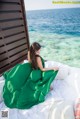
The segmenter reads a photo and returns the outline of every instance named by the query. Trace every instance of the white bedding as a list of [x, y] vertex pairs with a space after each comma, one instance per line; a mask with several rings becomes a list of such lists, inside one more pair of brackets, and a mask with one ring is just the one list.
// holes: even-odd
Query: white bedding
[[[10, 109], [7, 107], [6, 107], [2, 98], [2, 96], [1, 94], [4, 83], [3, 77], [1, 77], [2, 79], [0, 82], [0, 119], [1, 119], [1, 110], [8, 110], [9, 112], [9, 119], [15, 119], [13, 118], [18, 119], [54, 119], [52, 118], [57, 119], [74, 119], [74, 105], [77, 98], [80, 97], [80, 85], [79, 87], [80, 81], [80, 68], [71, 67], [60, 63], [58, 62], [50, 61], [46, 61], [48, 62], [45, 62], [46, 67], [57, 66], [59, 67], [59, 72], [56, 77], [52, 84], [51, 85], [53, 86], [53, 90], [50, 92], [48, 94], [45, 98], [46, 99], [45, 102], [42, 103], [34, 106], [30, 109], [23, 110], [17, 109]], [[25, 60], [24, 62], [26, 62]]]

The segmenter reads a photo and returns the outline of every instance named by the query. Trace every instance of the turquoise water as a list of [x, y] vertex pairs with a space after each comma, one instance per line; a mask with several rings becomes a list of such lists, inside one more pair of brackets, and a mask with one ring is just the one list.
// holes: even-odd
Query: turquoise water
[[47, 10], [43, 10], [31, 11], [27, 12], [29, 34], [30, 38], [30, 43], [34, 42], [35, 41], [39, 42], [43, 47], [42, 46], [41, 54], [44, 58], [44, 59], [48, 60], [52, 60], [67, 64], [71, 66], [80, 67], [80, 8], [76, 8], [78, 9], [65, 9]]

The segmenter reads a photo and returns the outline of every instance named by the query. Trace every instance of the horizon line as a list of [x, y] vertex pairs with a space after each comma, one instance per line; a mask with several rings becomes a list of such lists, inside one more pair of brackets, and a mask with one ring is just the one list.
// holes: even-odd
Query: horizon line
[[64, 7], [66, 8], [52, 8], [46, 9], [48, 8], [44, 9], [39, 9], [27, 10], [26, 8], [26, 11], [30, 11], [43, 10], [48, 10], [61, 9], [75, 9], [80, 8], [80, 7], [68, 7], [70, 8]]

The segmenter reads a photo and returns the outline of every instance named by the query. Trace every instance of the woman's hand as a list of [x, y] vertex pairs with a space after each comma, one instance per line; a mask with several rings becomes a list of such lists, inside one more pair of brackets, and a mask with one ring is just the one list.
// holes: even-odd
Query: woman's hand
[[52, 69], [56, 71], [57, 70], [59, 70], [59, 67], [53, 67]]

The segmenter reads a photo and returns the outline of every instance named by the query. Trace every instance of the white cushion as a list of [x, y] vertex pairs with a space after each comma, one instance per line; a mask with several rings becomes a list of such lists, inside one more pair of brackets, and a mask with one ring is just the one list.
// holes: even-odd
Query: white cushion
[[71, 87], [72, 87], [74, 94], [75, 92], [76, 98], [79, 97], [80, 97], [80, 72], [76, 71], [72, 73], [67, 77], [65, 79], [66, 83]]
[[73, 104], [70, 103], [66, 101], [58, 101], [54, 102], [52, 106], [49, 114], [49, 118], [47, 119], [75, 119], [74, 114], [73, 108]]

